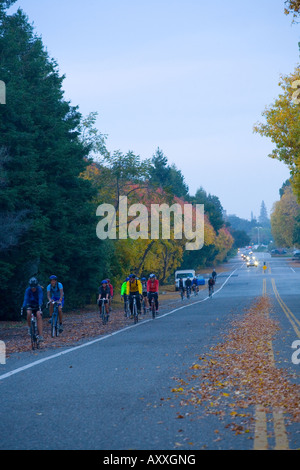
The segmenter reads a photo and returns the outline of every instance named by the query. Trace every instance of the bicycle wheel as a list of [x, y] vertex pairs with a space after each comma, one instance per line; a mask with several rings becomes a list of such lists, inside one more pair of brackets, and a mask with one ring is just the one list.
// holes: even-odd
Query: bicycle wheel
[[155, 319], [156, 315], [156, 311], [155, 304], [154, 300], [152, 298], [151, 308], [152, 314], [152, 318]]
[[106, 325], [107, 321], [107, 316], [105, 308], [105, 304], [103, 302], [102, 307], [101, 316], [103, 325]]
[[147, 311], [146, 306], [145, 300], [143, 298], [143, 314], [145, 315]]
[[38, 348], [37, 333], [37, 329], [35, 321], [33, 321], [35, 320], [31, 321], [31, 338], [32, 350], [34, 350]]
[[133, 308], [133, 312], [134, 322], [135, 324], [138, 323], [138, 317], [137, 306], [135, 302], [134, 301]]
[[53, 312], [51, 320], [51, 336], [52, 338], [56, 336], [56, 324], [55, 313]]

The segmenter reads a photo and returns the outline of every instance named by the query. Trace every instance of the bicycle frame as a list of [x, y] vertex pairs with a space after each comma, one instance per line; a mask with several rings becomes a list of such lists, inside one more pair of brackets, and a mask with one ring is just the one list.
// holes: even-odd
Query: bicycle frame
[[134, 320], [134, 323], [138, 323], [138, 317], [137, 304], [136, 299], [137, 295], [136, 294], [132, 296], [133, 298], [133, 307], [132, 311]]
[[31, 339], [32, 349], [34, 350], [39, 348], [39, 341], [37, 335], [38, 337], [37, 320], [36, 316], [31, 310]]
[[106, 299], [100, 299], [102, 305], [101, 306], [100, 316], [102, 320], [103, 325], [107, 324], [108, 320], [108, 313], [106, 311], [105, 304], [105, 300], [108, 300]]
[[61, 305], [62, 304], [57, 301], [50, 300], [47, 304], [48, 307], [50, 303], [53, 305], [53, 311], [51, 319], [51, 337], [58, 337], [59, 335], [59, 313], [58, 309], [59, 305]]
[[182, 288], [180, 293], [182, 301], [184, 298], [185, 294], [185, 290], [186, 289]]
[[156, 315], [156, 309], [154, 295], [152, 294], [150, 294], [150, 306], [152, 314], [152, 318], [155, 319]]

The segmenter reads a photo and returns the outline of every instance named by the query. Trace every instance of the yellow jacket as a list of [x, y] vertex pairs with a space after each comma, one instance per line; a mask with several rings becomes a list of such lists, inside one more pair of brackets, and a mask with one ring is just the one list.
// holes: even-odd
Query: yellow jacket
[[128, 295], [131, 293], [138, 293], [142, 295], [142, 285], [140, 280], [136, 279], [133, 282], [127, 281], [127, 287], [126, 294]]

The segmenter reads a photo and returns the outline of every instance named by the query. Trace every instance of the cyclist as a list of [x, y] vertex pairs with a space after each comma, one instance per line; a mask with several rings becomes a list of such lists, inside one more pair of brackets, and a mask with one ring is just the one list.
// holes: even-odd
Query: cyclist
[[214, 277], [210, 277], [208, 281], [209, 296], [212, 293], [214, 293], [214, 289], [215, 281], [213, 278]]
[[141, 279], [142, 289], [142, 293], [143, 299], [145, 303], [146, 310], [150, 311], [149, 310], [149, 306], [147, 292], [147, 281], [146, 277], [144, 277]]
[[133, 296], [136, 296], [137, 310], [139, 315], [141, 312], [141, 304], [142, 290], [142, 286], [141, 281], [137, 278], [135, 274], [131, 274], [128, 281], [127, 282], [127, 288], [126, 293], [129, 299], [129, 305], [131, 313], [131, 317], [133, 313]]
[[58, 306], [59, 320], [60, 325], [59, 326], [59, 330], [60, 334], [63, 330], [62, 319], [62, 309], [64, 305], [64, 293], [63, 286], [59, 281], [58, 283], [58, 279], [56, 275], [51, 275], [49, 279], [50, 283], [47, 287], [47, 293], [48, 301], [50, 302], [49, 306], [49, 310], [50, 318], [49, 323], [51, 323], [51, 319], [53, 312], [54, 307], [51, 301], [55, 301], [59, 302], [60, 305]]
[[187, 290], [187, 294], [189, 290], [190, 293], [191, 291], [192, 282], [190, 278], [187, 278], [185, 282], [185, 286]]
[[109, 303], [110, 291], [111, 293], [107, 280], [103, 280], [101, 283], [101, 285], [98, 292], [99, 293], [98, 300], [98, 304], [100, 312], [101, 313], [102, 302], [100, 301], [103, 299], [105, 299], [104, 303], [105, 305], [106, 314], [108, 315], [108, 320], [109, 318]]
[[129, 281], [129, 277], [128, 276], [122, 284], [121, 289], [121, 299], [125, 300], [124, 301], [124, 315], [126, 318], [127, 314], [126, 310], [127, 294], [126, 295], [127, 288], [127, 282]]
[[182, 297], [184, 296], [185, 290], [184, 283], [182, 278], [180, 278], [179, 281], [179, 290], [181, 293]]
[[194, 290], [197, 294], [198, 290], [198, 284], [197, 279], [198, 278], [194, 277], [192, 282], [192, 286], [193, 292]]
[[217, 273], [216, 273], [215, 269], [213, 269], [212, 276], [213, 280], [216, 282]]
[[111, 283], [110, 284], [110, 279], [107, 279], [107, 283], [109, 287], [110, 291], [109, 300], [109, 309], [111, 312], [111, 304], [113, 297], [113, 287]]
[[23, 305], [21, 309], [21, 314], [23, 314], [23, 310], [26, 306], [27, 311], [27, 315], [28, 333], [30, 336], [31, 332], [30, 333], [31, 316], [32, 312], [36, 316], [37, 320], [37, 324], [39, 336], [39, 340], [40, 342], [44, 341], [43, 336], [42, 308], [43, 300], [43, 291], [36, 278], [32, 277], [29, 281], [29, 287], [25, 291]]
[[150, 274], [149, 279], [147, 282], [147, 291], [148, 295], [149, 305], [151, 305], [152, 298], [154, 298], [155, 306], [156, 310], [156, 314], [158, 314], [158, 305], [159, 307], [158, 300], [159, 282], [156, 278], [155, 274]]

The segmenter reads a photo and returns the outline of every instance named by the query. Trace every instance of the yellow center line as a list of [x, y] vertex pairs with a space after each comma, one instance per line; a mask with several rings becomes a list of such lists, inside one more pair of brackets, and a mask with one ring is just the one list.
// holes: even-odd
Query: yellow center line
[[254, 446], [254, 450], [267, 450], [268, 448], [267, 427], [266, 414], [262, 407], [260, 406], [256, 406], [255, 417], [256, 421], [255, 425]]
[[287, 434], [282, 413], [281, 414], [279, 410], [273, 410], [274, 423], [274, 427], [276, 444], [274, 448], [274, 450], [288, 450], [289, 448], [289, 444], [287, 436]]
[[[267, 418], [266, 413], [264, 409], [261, 405], [257, 405], [255, 409], [255, 420], [254, 443], [254, 450], [268, 450]], [[275, 440], [275, 445], [274, 450], [289, 450], [289, 444], [283, 416], [282, 412], [278, 409], [274, 409], [272, 415], [273, 413], [273, 417]], [[275, 360], [273, 348], [272, 341], [267, 341], [268, 349], [269, 359], [273, 367], [275, 367]], [[264, 297], [266, 294], [266, 279], [263, 279], [263, 288], [262, 293]], [[273, 290], [276, 289], [275, 283], [272, 279]], [[268, 318], [270, 313], [266, 311], [264, 315]]]
[[300, 322], [291, 311], [284, 302], [281, 298], [278, 292], [274, 279], [272, 279], [272, 284], [274, 293], [277, 300], [285, 314], [288, 319], [293, 327], [294, 331], [300, 339], [300, 330], [298, 326], [300, 327]]

